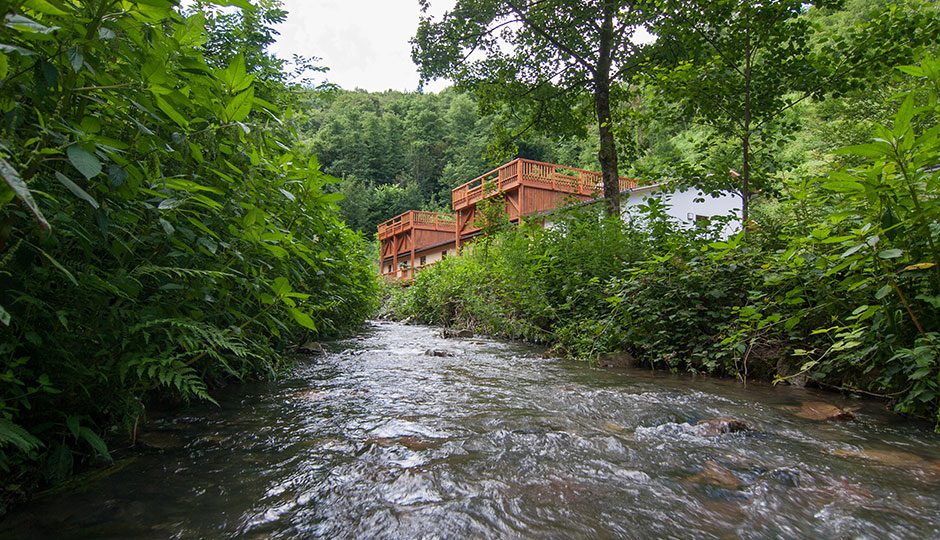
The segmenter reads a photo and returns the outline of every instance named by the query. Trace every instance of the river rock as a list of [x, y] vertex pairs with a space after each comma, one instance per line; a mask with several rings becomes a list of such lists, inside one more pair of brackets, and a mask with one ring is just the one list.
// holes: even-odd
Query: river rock
[[751, 431], [752, 429], [745, 421], [731, 417], [719, 417], [703, 420], [695, 424], [693, 428], [696, 435], [705, 437], [709, 436], [746, 431]]
[[443, 349], [429, 349], [424, 353], [428, 356], [441, 357], [452, 357], [456, 355], [454, 353]]
[[445, 328], [441, 330], [440, 335], [441, 338], [469, 338], [474, 336], [474, 331], [467, 329], [457, 329]]
[[815, 421], [840, 421], [855, 420], [852, 410], [844, 409], [832, 404], [824, 402], [812, 401], [814, 402], [804, 402], [798, 410], [794, 407], [787, 407], [792, 411], [795, 416]]
[[426, 439], [411, 435], [395, 437], [390, 438], [384, 437], [370, 437], [365, 443], [386, 447], [396, 445], [401, 445], [413, 451], [420, 451], [433, 448], [439, 445], [439, 441]]
[[716, 486], [728, 489], [736, 489], [744, 484], [731, 471], [715, 462], [710, 460], [705, 462], [702, 470], [693, 476], [687, 478], [687, 481], [696, 483]]
[[150, 431], [137, 434], [136, 443], [147, 448], [164, 450], [181, 448], [186, 445], [184, 439], [179, 435], [175, 433], [164, 431]]
[[911, 453], [899, 450], [861, 449], [863, 450], [841, 449], [835, 449], [830, 452], [837, 456], [858, 458], [876, 462], [883, 465], [900, 468], [922, 470], [931, 474], [940, 474], [940, 460], [930, 460]]
[[598, 367], [607, 368], [631, 368], [635, 367], [635, 359], [628, 351], [621, 351], [619, 352], [607, 352], [599, 354], [596, 361]]
[[325, 352], [321, 344], [313, 341], [305, 343], [298, 348], [298, 352], [305, 354], [314, 355], [321, 355]]

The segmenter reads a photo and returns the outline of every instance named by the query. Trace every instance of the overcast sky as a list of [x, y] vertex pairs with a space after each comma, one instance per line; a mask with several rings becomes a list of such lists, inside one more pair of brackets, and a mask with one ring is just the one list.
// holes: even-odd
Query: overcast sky
[[[282, 0], [288, 15], [287, 21], [275, 28], [280, 32], [279, 41], [269, 49], [277, 56], [290, 60], [295, 53], [305, 57], [315, 56], [322, 59], [320, 64], [329, 68], [324, 79], [350, 91], [359, 88], [371, 91], [383, 91], [388, 90], [415, 91], [419, 80], [416, 66], [412, 63], [410, 40], [415, 34], [421, 13], [417, 0]], [[430, 0], [429, 14], [438, 19], [455, 5], [456, 0]], [[425, 91], [437, 92], [450, 85], [449, 81], [439, 80], [425, 85]], [[636, 33], [636, 41], [649, 42], [653, 38], [642, 29]]]
[[[283, 0], [284, 9], [288, 11], [287, 21], [276, 28], [280, 33], [278, 42], [269, 49], [279, 57], [290, 59], [294, 53], [307, 57], [314, 56], [322, 58], [321, 65], [331, 68], [324, 77], [345, 89], [361, 88], [370, 91], [398, 90], [415, 91], [419, 80], [416, 67], [411, 60], [411, 47], [409, 40], [415, 35], [420, 15], [418, 0]], [[454, 5], [454, 0], [431, 0], [431, 12], [438, 17]], [[426, 91], [437, 92], [450, 84], [446, 81], [437, 81], [425, 86]]]

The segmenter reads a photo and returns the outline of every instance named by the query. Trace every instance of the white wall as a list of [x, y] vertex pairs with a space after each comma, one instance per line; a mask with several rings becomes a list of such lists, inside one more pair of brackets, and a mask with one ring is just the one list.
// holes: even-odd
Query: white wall
[[708, 217], [734, 215], [734, 219], [728, 224], [722, 232], [722, 236], [727, 236], [739, 230], [741, 226], [740, 216], [741, 198], [734, 194], [727, 194], [716, 197], [704, 194], [694, 189], [672, 193], [659, 192], [659, 186], [645, 186], [623, 194], [624, 208], [643, 204], [649, 196], [664, 198], [668, 206], [667, 213], [677, 221], [688, 227], [694, 226], [696, 216], [704, 216]]
[[421, 267], [420, 259], [422, 255], [426, 258], [425, 265], [433, 264], [441, 260], [444, 251], [446, 251], [448, 256], [452, 256], [456, 255], [455, 243], [451, 242], [440, 246], [415, 252], [415, 267]]

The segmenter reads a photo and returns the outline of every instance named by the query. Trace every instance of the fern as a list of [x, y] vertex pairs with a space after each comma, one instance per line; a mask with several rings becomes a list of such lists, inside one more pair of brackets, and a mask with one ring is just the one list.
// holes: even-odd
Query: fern
[[[252, 351], [252, 347], [232, 328], [222, 329], [210, 324], [179, 318], [167, 318], [147, 321], [131, 328], [131, 334], [151, 329], [160, 329], [171, 343], [182, 350], [182, 354], [190, 355], [190, 364], [199, 358], [208, 357], [219, 363], [231, 375], [241, 378], [245, 372], [232, 368], [227, 358], [233, 356], [248, 364], [255, 360], [260, 360], [264, 358]], [[148, 332], [144, 332], [144, 341], [149, 343], [151, 337]]]
[[169, 267], [150, 265], [141, 265], [134, 269], [130, 274], [136, 276], [161, 275], [182, 278], [189, 278], [210, 277], [215, 278], [234, 277], [236, 275], [228, 272], [174, 267]]
[[188, 356], [184, 354], [178, 354], [167, 357], [157, 358], [147, 356], [137, 357], [122, 365], [120, 374], [123, 381], [129, 371], [134, 371], [138, 379], [155, 387], [160, 386], [177, 391], [184, 399], [188, 400], [194, 397], [216, 403], [214, 399], [209, 396], [207, 387], [205, 382], [196, 371], [182, 360]]

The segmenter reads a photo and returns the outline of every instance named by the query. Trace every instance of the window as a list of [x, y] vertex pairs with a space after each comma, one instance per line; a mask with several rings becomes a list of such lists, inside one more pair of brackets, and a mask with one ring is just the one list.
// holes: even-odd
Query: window
[[388, 273], [391, 273], [392, 271], [392, 266], [390, 263], [388, 266]]
[[420, 259], [420, 265], [422, 266], [426, 265], [426, 256], [421, 256]]
[[447, 250], [444, 250], [441, 255], [441, 258], [442, 260], [446, 258], [448, 253]]

